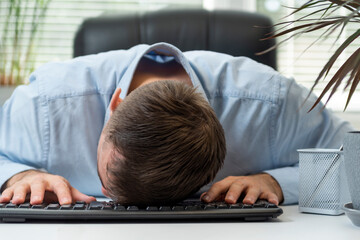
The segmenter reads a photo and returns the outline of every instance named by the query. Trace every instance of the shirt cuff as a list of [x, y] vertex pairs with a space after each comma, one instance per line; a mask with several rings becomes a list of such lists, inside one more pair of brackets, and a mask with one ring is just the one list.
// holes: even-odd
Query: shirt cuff
[[297, 204], [299, 195], [298, 189], [299, 177], [298, 165], [297, 165], [293, 167], [287, 167], [275, 169], [264, 171], [266, 173], [271, 175], [279, 184], [282, 190], [284, 200], [282, 204], [286, 205], [293, 204]]

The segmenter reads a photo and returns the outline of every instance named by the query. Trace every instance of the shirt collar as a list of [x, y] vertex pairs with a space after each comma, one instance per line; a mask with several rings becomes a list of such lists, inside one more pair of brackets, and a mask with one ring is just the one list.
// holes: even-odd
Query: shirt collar
[[191, 66], [189, 62], [184, 55], [179, 49], [174, 46], [167, 43], [159, 43], [151, 45], [139, 45], [135, 47], [138, 53], [129, 66], [126, 72], [122, 78], [118, 80], [117, 84], [117, 88], [121, 87], [122, 91], [120, 96], [123, 100], [126, 96], [129, 88], [136, 68], [141, 58], [148, 54], [152, 56], [152, 59], [158, 62], [165, 62], [169, 60], [166, 56], [174, 58], [178, 62], [182, 65], [186, 72], [189, 76], [191, 80], [193, 85], [199, 93], [201, 93], [206, 100], [209, 101], [203, 88], [197, 76]]
[[[192, 82], [194, 88], [209, 102], [209, 101], [203, 87], [200, 82], [199, 79], [192, 68], [189, 62], [184, 55], [179, 49], [174, 46], [167, 43], [155, 43], [157, 44], [149, 45], [141, 44], [129, 49], [137, 52], [134, 58], [129, 65], [125, 73], [121, 78], [122, 79], [117, 79], [116, 88], [121, 88], [122, 90], [120, 96], [123, 100], [127, 95], [134, 73], [141, 58], [147, 54], [152, 55], [152, 59], [153, 59], [159, 62], [166, 61], [169, 59], [166, 57], [160, 57], [165, 56], [171, 57], [181, 64], [184, 69], [189, 76]], [[104, 125], [108, 120], [110, 111], [108, 106], [106, 113]]]

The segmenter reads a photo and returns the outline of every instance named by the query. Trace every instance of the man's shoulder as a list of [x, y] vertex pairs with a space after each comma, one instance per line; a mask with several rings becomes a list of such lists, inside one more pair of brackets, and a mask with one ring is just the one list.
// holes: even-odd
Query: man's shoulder
[[251, 99], [275, 102], [279, 102], [280, 92], [287, 88], [291, 84], [292, 79], [287, 78], [269, 66], [263, 64], [255, 61], [247, 57], [236, 57], [225, 54], [208, 51], [193, 51], [184, 53], [196, 71], [203, 85], [207, 90], [210, 98], [223, 97], [230, 97]]
[[94, 93], [107, 93], [113, 91], [116, 84], [124, 73], [134, 57], [136, 56], [137, 51], [123, 50], [117, 50], [108, 52], [78, 57], [71, 60], [51, 62], [45, 64], [38, 68], [30, 77], [30, 81], [37, 81], [40, 87], [40, 93], [50, 98], [87, 94]]

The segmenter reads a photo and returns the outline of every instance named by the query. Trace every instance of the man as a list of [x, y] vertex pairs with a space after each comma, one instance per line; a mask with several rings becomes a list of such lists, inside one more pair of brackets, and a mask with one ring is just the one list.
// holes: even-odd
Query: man
[[[141, 45], [129, 49], [82, 57], [60, 63], [50, 63], [38, 69], [30, 78], [30, 85], [17, 88], [10, 100], [3, 107], [0, 125], [0, 182], [3, 191], [0, 202], [11, 201], [16, 204], [24, 202], [29, 194], [31, 204], [38, 204], [47, 199], [57, 199], [63, 205], [79, 200], [89, 202], [95, 199], [87, 195], [105, 195], [124, 203], [169, 202], [180, 200], [212, 180], [222, 164], [225, 149], [222, 130], [226, 139], [226, 156], [223, 167], [216, 175], [213, 185], [202, 188], [202, 199], [207, 202], [222, 199], [233, 204], [244, 194], [243, 202], [250, 204], [260, 198], [276, 204], [297, 203], [298, 163], [296, 149], [314, 147], [337, 148], [341, 145], [344, 133], [350, 130], [350, 126], [319, 106], [308, 114], [308, 107], [315, 100], [313, 95], [303, 107], [308, 91], [270, 68], [246, 58], [205, 51], [194, 51], [183, 53], [169, 44], [159, 43], [151, 46]], [[194, 117], [184, 118], [183, 122], [191, 121], [195, 129], [179, 140], [184, 126], [180, 125], [170, 130], [166, 128], [167, 118], [177, 120], [189, 115]], [[186, 109], [195, 106], [190, 112], [183, 112], [174, 106], [185, 102]], [[206, 100], [210, 103], [221, 124], [222, 128], [207, 105]], [[159, 155], [162, 162], [156, 165], [153, 159]], [[172, 97], [174, 102], [169, 105], [163, 104]], [[199, 129], [208, 129], [206, 137], [204, 131], [198, 135]], [[165, 117], [158, 117], [163, 111], [168, 113]], [[160, 144], [174, 138], [168, 145]], [[186, 96], [190, 96], [191, 101], [185, 101]], [[147, 136], [145, 129], [152, 129]], [[157, 130], [164, 130], [162, 134], [157, 134]], [[182, 145], [181, 151], [174, 151]], [[198, 139], [203, 139], [203, 147]], [[137, 139], [143, 139], [139, 145]], [[147, 184], [151, 180], [156, 184]], [[176, 154], [183, 154], [177, 159]], [[147, 124], [148, 120], [154, 124]]]

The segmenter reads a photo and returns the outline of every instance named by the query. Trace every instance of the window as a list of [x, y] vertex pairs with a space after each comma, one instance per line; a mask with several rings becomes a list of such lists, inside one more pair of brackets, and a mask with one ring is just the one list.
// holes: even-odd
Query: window
[[[49, 8], [46, 21], [42, 30], [43, 38], [41, 45], [40, 54], [38, 60], [40, 64], [52, 60], [61, 60], [68, 59], [72, 56], [73, 40], [76, 30], [85, 18], [98, 16], [102, 14], [113, 13], [119, 11], [131, 11], [138, 10], [157, 9], [169, 6], [189, 7], [194, 6], [201, 6], [202, 0], [184, 0], [180, 1], [170, 0], [117, 0], [83, 0], [79, 1], [65, 0], [53, 0]], [[55, 40], [58, 44], [53, 44]]]
[[[72, 57], [73, 47], [73, 38], [78, 27], [85, 18], [92, 17], [111, 12], [124, 11], [157, 9], [169, 6], [186, 7], [203, 7], [210, 10], [215, 9], [233, 9], [255, 11], [265, 14], [272, 17], [274, 24], [285, 20], [281, 18], [290, 13], [292, 10], [283, 6], [298, 6], [308, 0], [259, 0], [255, 1], [241, 0], [126, 0], [51, 0], [48, 9], [44, 24], [40, 25], [37, 37], [41, 39], [36, 45], [36, 58], [33, 59], [33, 64], [28, 67], [28, 72], [46, 62], [52, 61], [65, 60]], [[291, 39], [286, 43], [277, 49], [278, 53], [278, 69], [282, 74], [293, 77], [300, 83], [307, 87], [311, 87], [318, 74], [336, 48], [347, 36], [355, 31], [358, 27], [355, 23], [346, 29], [338, 40], [333, 37], [319, 43], [304, 51], [313, 41], [317, 39], [319, 33], [311, 33], [305, 34], [300, 37]], [[328, 107], [338, 110], [343, 110], [347, 96], [339, 91], [330, 101]], [[360, 111], [360, 90], [354, 95], [348, 107], [347, 111]], [[0, 1], [0, 29], [2, 29], [6, 20], [6, 14], [3, 6], [11, 0]], [[355, 42], [341, 57], [343, 63], [352, 51], [359, 47], [359, 42]], [[30, 28], [29, 23], [32, 19], [27, 15], [25, 28], [27, 29], [21, 40], [26, 42], [30, 32]], [[21, 1], [17, 0], [31, 11], [34, 7], [32, 3], [36, 0]], [[315, 94], [319, 94], [324, 87], [326, 82], [322, 81], [315, 90]], [[334, 69], [341, 65], [338, 61]], [[296, 18], [300, 16], [296, 15], [291, 18]], [[0, 54], [4, 53], [0, 48]], [[276, 40], [281, 42], [281, 38]]]
[[[20, 83], [24, 80], [17, 81], [13, 79], [12, 75], [16, 76], [17, 71], [22, 71], [20, 78], [26, 79], [33, 70], [46, 62], [71, 59], [73, 51], [73, 39], [78, 28], [85, 18], [94, 17], [103, 14], [126, 11], [158, 9], [170, 6], [175, 7], [202, 7], [202, 0], [184, 0], [180, 1], [176, 0], [79, 0], [75, 1], [71, 0], [0, 0], [0, 7], [0, 85], [12, 84], [16, 82]], [[36, 53], [36, 57], [27, 60], [28, 63], [25, 68], [17, 70], [17, 66], [24, 66], [23, 61], [27, 56], [25, 47], [29, 44], [29, 40], [31, 33], [31, 28], [32, 16], [34, 12], [36, 3], [49, 1], [49, 3], [46, 15], [39, 27], [34, 42], [34, 50]], [[18, 46], [15, 50], [11, 47], [14, 42], [16, 31], [4, 33], [3, 30], [7, 22], [8, 11], [10, 2], [15, 4], [16, 8], [20, 10], [21, 15], [18, 27], [24, 29], [24, 33], [18, 37]], [[9, 29], [15, 29], [16, 9], [13, 10], [9, 23]], [[22, 50], [21, 55], [16, 63], [11, 65], [12, 59], [18, 54], [18, 50]], [[3, 73], [3, 69], [5, 69], [6, 80], [2, 79]], [[2, 49], [1, 46], [6, 46]]]

